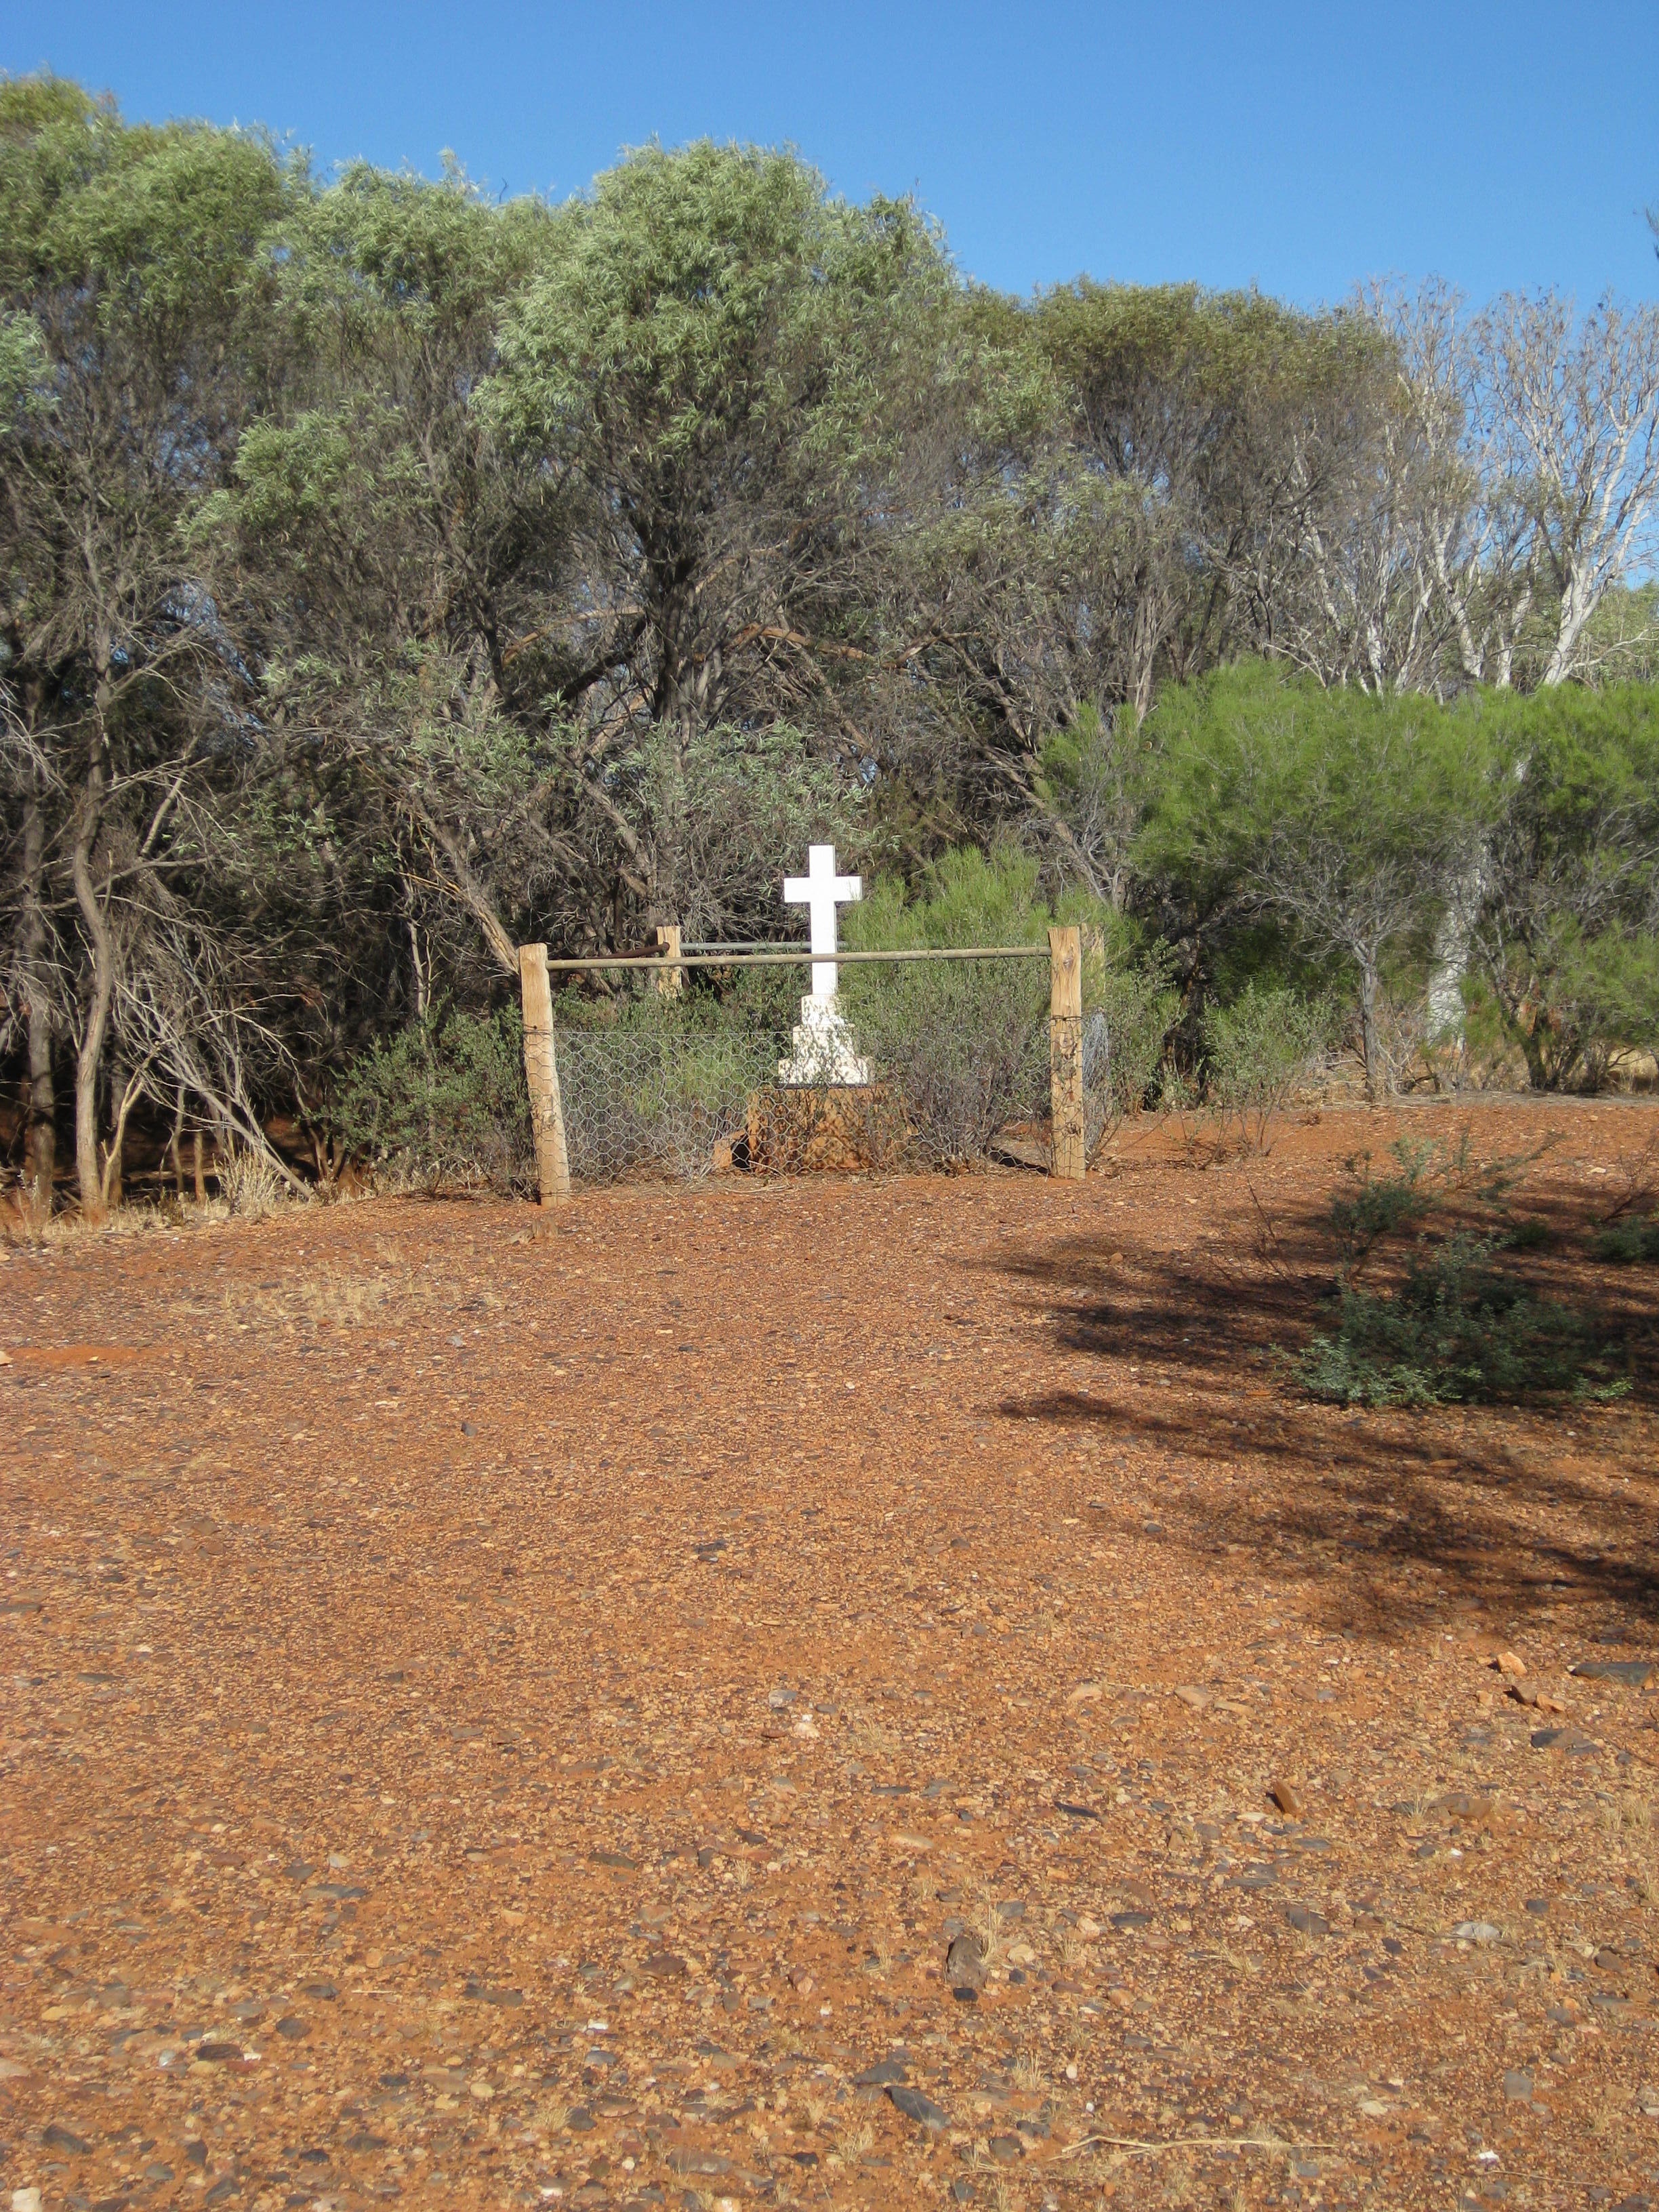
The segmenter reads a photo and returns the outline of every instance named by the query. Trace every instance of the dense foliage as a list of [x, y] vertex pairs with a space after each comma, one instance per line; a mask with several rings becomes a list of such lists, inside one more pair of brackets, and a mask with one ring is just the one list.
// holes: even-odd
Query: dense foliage
[[84, 1206], [110, 1196], [131, 1116], [258, 1151], [272, 1124], [362, 1132], [376, 1054], [448, 1048], [511, 1002], [515, 943], [540, 937], [569, 952], [647, 944], [662, 921], [702, 937], [776, 934], [778, 876], [813, 835], [935, 905], [952, 851], [1024, 854], [1035, 903], [1109, 918], [1117, 1000], [1161, 1015], [1189, 1066], [1244, 1035], [1209, 1018], [1246, 986], [1345, 1003], [1376, 1088], [1439, 1032], [1492, 1033], [1545, 1085], [1601, 1080], [1618, 1049], [1654, 1042], [1659, 793], [1651, 592], [1639, 584], [1658, 475], [1659, 321], [1607, 306], [1578, 323], [1554, 300], [1504, 301], [1476, 316], [1437, 292], [1306, 315], [1255, 295], [1078, 283], [1019, 304], [962, 280], [937, 229], [906, 201], [842, 202], [794, 155], [706, 143], [633, 155], [562, 207], [354, 165], [328, 183], [253, 133], [134, 125], [60, 79], [0, 82], [0, 1043], [26, 1181], [45, 1203], [62, 1124]]

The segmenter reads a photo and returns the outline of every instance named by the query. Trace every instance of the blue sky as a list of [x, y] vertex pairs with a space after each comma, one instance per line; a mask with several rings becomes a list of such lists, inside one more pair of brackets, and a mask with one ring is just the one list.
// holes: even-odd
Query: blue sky
[[963, 270], [1017, 293], [1075, 276], [1259, 286], [1304, 304], [1339, 297], [1368, 274], [1444, 275], [1479, 301], [1504, 288], [1558, 284], [1587, 301], [1610, 286], [1629, 297], [1659, 297], [1659, 266], [1641, 210], [1659, 199], [1659, 21], [1650, 0], [1539, 0], [1233, 4], [929, 5], [917, 0], [817, 4], [511, 4], [509, 0], [272, 4], [264, 0], [3, 0], [0, 69], [51, 68], [116, 94], [129, 116], [261, 122], [309, 147], [323, 168], [353, 155], [434, 173], [445, 147], [498, 189], [568, 194], [629, 143], [708, 135], [794, 144], [848, 195], [911, 191], [942, 221]]

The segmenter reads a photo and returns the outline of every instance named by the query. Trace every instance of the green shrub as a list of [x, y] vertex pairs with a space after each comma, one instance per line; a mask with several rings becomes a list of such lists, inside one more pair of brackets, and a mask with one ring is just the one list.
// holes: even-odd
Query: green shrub
[[1260, 1155], [1268, 1152], [1270, 1122], [1319, 1063], [1327, 1045], [1332, 1024], [1328, 1006], [1285, 989], [1257, 986], [1253, 981], [1229, 1006], [1212, 1007], [1205, 1015], [1203, 1027], [1207, 1101], [1225, 1133], [1235, 1133], [1243, 1150]]
[[1113, 945], [1102, 935], [1087, 944], [1084, 966], [1084, 1067], [1088, 1152], [1091, 1160], [1109, 1140], [1127, 1116], [1139, 1110], [1157, 1091], [1168, 1035], [1179, 1013], [1179, 994], [1170, 984], [1170, 957], [1160, 947], [1146, 948], [1131, 965], [1126, 947]]
[[[1048, 966], [1042, 958], [848, 967], [841, 973], [842, 1000], [860, 1048], [873, 1061], [877, 1078], [896, 1087], [920, 1152], [936, 1165], [960, 1166], [982, 1158], [999, 1130], [1012, 1121], [1042, 1119], [1048, 1108]], [[1088, 1148], [1091, 1156], [1152, 1088], [1176, 1004], [1164, 956], [1139, 954], [1115, 916], [1093, 902], [1073, 900], [1058, 918], [1084, 928], [1084, 1067]], [[907, 901], [900, 886], [882, 883], [846, 917], [848, 945], [862, 950], [1000, 945], [1043, 946], [1054, 916], [1039, 896], [1037, 865], [1023, 854], [969, 849], [948, 854], [929, 871], [920, 896]]]
[[1534, 1216], [1516, 1221], [1508, 1238], [1509, 1249], [1519, 1252], [1544, 1250], [1551, 1248], [1556, 1241], [1554, 1233], [1547, 1222]]
[[1659, 1261], [1659, 1214], [1644, 1220], [1634, 1214], [1628, 1214], [1602, 1230], [1596, 1237], [1595, 1247], [1597, 1258], [1617, 1264]]
[[1316, 1334], [1299, 1365], [1300, 1378], [1312, 1395], [1340, 1402], [1420, 1407], [1449, 1402], [1486, 1402], [1569, 1391], [1582, 1395], [1607, 1396], [1620, 1390], [1607, 1346], [1589, 1319], [1557, 1301], [1543, 1297], [1490, 1263], [1506, 1245], [1506, 1238], [1455, 1230], [1410, 1263], [1402, 1283], [1378, 1293], [1346, 1284], [1340, 1288], [1340, 1317], [1334, 1334]]
[[558, 1038], [558, 1062], [571, 1174], [579, 1182], [605, 1183], [642, 1170], [697, 1182], [713, 1169], [716, 1144], [744, 1129], [749, 1097], [775, 1078], [778, 1043], [775, 1035], [667, 1001], [659, 1009], [642, 1007], [602, 1030], [564, 1032]]
[[333, 1133], [374, 1169], [428, 1188], [483, 1185], [502, 1193], [535, 1188], [535, 1169], [524, 1066], [522, 1024], [516, 1009], [479, 1018], [441, 1006], [353, 1060], [337, 1091], [330, 1118]]
[[[1393, 1148], [1398, 1172], [1374, 1177], [1368, 1161], [1349, 1164], [1354, 1186], [1333, 1200], [1331, 1219], [1339, 1250], [1334, 1331], [1316, 1333], [1294, 1367], [1298, 1381], [1313, 1396], [1340, 1402], [1406, 1406], [1505, 1401], [1566, 1392], [1597, 1399], [1621, 1395], [1630, 1384], [1617, 1370], [1620, 1350], [1592, 1316], [1540, 1294], [1502, 1260], [1537, 1245], [1537, 1222], [1511, 1218], [1508, 1196], [1532, 1158], [1479, 1164], [1471, 1159], [1467, 1130], [1455, 1149], [1400, 1140]], [[1360, 1280], [1362, 1272], [1391, 1242], [1410, 1236], [1416, 1241], [1395, 1279], [1378, 1288]], [[1447, 1225], [1432, 1234], [1437, 1217]]]
[[[841, 970], [841, 1000], [860, 1051], [871, 1058], [876, 1079], [896, 1089], [919, 1152], [932, 1164], [956, 1169], [981, 1160], [999, 1130], [1012, 1121], [1040, 1114], [1047, 1104], [1048, 969], [1042, 960], [1016, 960], [853, 965]], [[947, 854], [929, 871], [921, 896], [907, 902], [902, 886], [883, 883], [848, 914], [845, 933], [850, 945], [863, 951], [1045, 943], [1050, 916], [1037, 896], [1037, 866], [1024, 856], [964, 850]]]

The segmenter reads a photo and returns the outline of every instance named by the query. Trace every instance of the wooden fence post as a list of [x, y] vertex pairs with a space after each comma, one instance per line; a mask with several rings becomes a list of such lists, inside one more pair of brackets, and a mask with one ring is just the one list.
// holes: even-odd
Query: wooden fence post
[[1087, 1165], [1082, 1059], [1082, 970], [1081, 933], [1079, 927], [1053, 927], [1048, 931], [1051, 965], [1050, 1052], [1051, 1062], [1051, 1174], [1059, 1180], [1084, 1180]]
[[[659, 952], [664, 957], [678, 961], [682, 954], [682, 929], [679, 924], [657, 926], [656, 939]], [[661, 970], [656, 980], [656, 987], [659, 995], [665, 999], [678, 999], [683, 994], [684, 970], [678, 967]]]
[[565, 1129], [556, 1058], [548, 955], [545, 943], [519, 947], [526, 1069], [536, 1150], [540, 1202], [544, 1206], [563, 1203], [570, 1198], [570, 1181]]

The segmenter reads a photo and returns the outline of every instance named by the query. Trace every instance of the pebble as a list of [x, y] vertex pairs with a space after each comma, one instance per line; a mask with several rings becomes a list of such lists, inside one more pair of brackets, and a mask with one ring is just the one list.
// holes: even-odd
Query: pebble
[[908, 2078], [907, 2069], [898, 2059], [890, 2057], [874, 2063], [852, 2076], [855, 2087], [884, 2087], [904, 2083]]
[[946, 1978], [953, 1990], [969, 1989], [976, 1992], [985, 1985], [987, 1972], [980, 1943], [975, 1936], [965, 1931], [952, 1939], [946, 1954]]
[[1528, 2073], [1516, 2069], [1504, 2073], [1503, 2080], [1503, 2093], [1506, 2101], [1530, 2103], [1533, 2093], [1533, 2084], [1531, 2077]]
[[1323, 1936], [1329, 1932], [1329, 1923], [1323, 1916], [1304, 1905], [1294, 1904], [1287, 1908], [1285, 1917], [1287, 1923], [1296, 1930], [1312, 1936]]
[[1531, 1732], [1529, 1741], [1533, 1748], [1554, 1748], [1571, 1753], [1592, 1751], [1596, 1747], [1594, 1741], [1575, 1727], [1543, 1727]]
[[1457, 1923], [1451, 1933], [1459, 1940], [1482, 1945], [1492, 1943], [1499, 1939], [1501, 1931], [1497, 1925], [1485, 1920], [1471, 1920]]
[[1644, 1661], [1612, 1661], [1588, 1660], [1577, 1662], [1568, 1670], [1576, 1677], [1611, 1682], [1634, 1688], [1644, 1687], [1653, 1674], [1653, 1663]]
[[931, 2132], [940, 2132], [949, 2125], [948, 2114], [936, 2103], [922, 2093], [909, 2086], [892, 2085], [888, 2087], [887, 2094], [896, 2109]]
[[1292, 1818], [1298, 1816], [1303, 1809], [1303, 1801], [1294, 1785], [1285, 1779], [1277, 1779], [1270, 1785], [1267, 1793], [1269, 1799], [1285, 1816]]

